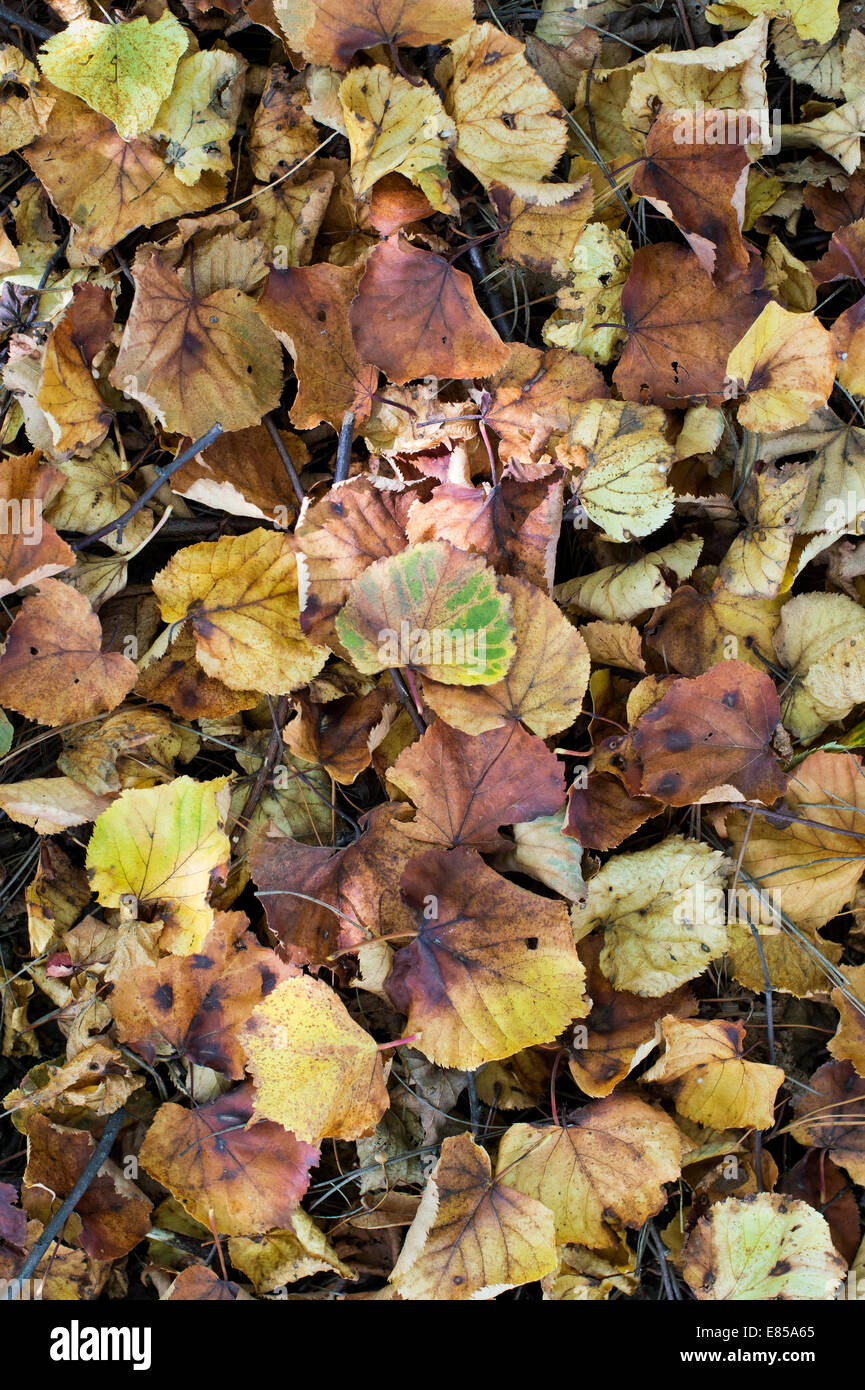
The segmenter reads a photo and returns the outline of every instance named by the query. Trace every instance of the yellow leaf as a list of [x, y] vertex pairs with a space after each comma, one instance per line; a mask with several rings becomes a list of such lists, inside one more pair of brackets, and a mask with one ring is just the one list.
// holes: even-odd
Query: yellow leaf
[[809, 593], [796, 596], [783, 608], [774, 647], [781, 662], [799, 678], [782, 702], [782, 720], [795, 738], [810, 740], [829, 724], [846, 718], [854, 706], [865, 701], [865, 664], [861, 658], [865, 643], [865, 612], [856, 601], [843, 594]]
[[492, 1178], [489, 1155], [466, 1134], [444, 1140], [440, 1159], [429, 1180], [390, 1280], [403, 1300], [435, 1300], [490, 1299], [504, 1291], [535, 1281], [557, 1267], [553, 1215], [545, 1205]]
[[300, 631], [296, 563], [291, 538], [279, 532], [257, 529], [247, 534], [194, 545], [177, 552], [152, 582], [166, 623], [190, 620], [196, 639], [196, 657], [205, 672], [235, 690], [255, 690], [269, 694], [286, 693], [304, 685], [320, 671], [329, 655], [328, 648], [313, 646]]
[[581, 939], [598, 926], [604, 930], [604, 945], [600, 958], [600, 968], [616, 989], [655, 998], [702, 974], [711, 960], [723, 954], [727, 941], [722, 872], [723, 855], [700, 842], [673, 835], [651, 849], [614, 855], [590, 881], [585, 909], [572, 909], [572, 924]]
[[576, 496], [587, 514], [612, 540], [625, 541], [649, 534], [660, 527], [672, 514], [674, 493], [667, 483], [667, 472], [674, 459], [674, 449], [664, 436], [665, 414], [660, 408], [619, 401], [592, 400], [577, 408], [565, 447], [558, 452], [562, 460], [585, 471], [574, 480]]
[[125, 895], [131, 895], [139, 905], [153, 905], [167, 925], [160, 945], [178, 955], [196, 950], [212, 926], [213, 914], [206, 899], [212, 878], [227, 865], [231, 848], [223, 827], [227, 806], [227, 778], [202, 783], [184, 776], [157, 788], [125, 790], [97, 820], [87, 851], [87, 865], [92, 887], [103, 906], [118, 907]]
[[777, 1194], [763, 1193], [740, 1199], [731, 1198], [716, 1204], [699, 1222], [684, 1247], [684, 1277], [698, 1300], [740, 1301], [797, 1300], [815, 1301], [832, 1299], [847, 1266], [835, 1249], [827, 1220], [808, 1203]]
[[748, 430], [771, 434], [806, 422], [810, 415], [826, 404], [834, 384], [836, 353], [831, 335], [814, 316], [792, 312], [771, 301], [729, 354], [726, 370], [728, 380], [741, 383], [740, 394], [744, 391], [749, 397], [738, 406], [738, 421]]
[[149, 128], [161, 104], [171, 90], [179, 59], [188, 46], [188, 34], [168, 9], [152, 24], [143, 16], [132, 20], [107, 23], [84, 19], [75, 20], [67, 29], [49, 39], [40, 51], [39, 60], [43, 73], [54, 85], [79, 97], [92, 109], [108, 117], [125, 140]]
[[617, 1225], [639, 1227], [666, 1204], [665, 1183], [676, 1181], [681, 1171], [681, 1137], [674, 1121], [636, 1097], [623, 1095], [589, 1103], [578, 1110], [574, 1122], [561, 1128], [516, 1123], [504, 1134], [499, 1147], [496, 1171], [499, 1180], [548, 1206], [555, 1218], [557, 1243], [573, 1242], [595, 1248], [609, 1247]]
[[563, 109], [558, 99], [527, 62], [523, 44], [489, 22], [474, 26], [450, 45], [450, 53], [436, 67], [436, 78], [445, 90], [445, 105], [457, 126], [456, 156], [487, 188], [494, 180], [513, 188], [548, 177], [566, 148], [567, 134]]
[[180, 182], [187, 186], [194, 186], [206, 171], [222, 174], [231, 171], [232, 163], [229, 145], [235, 131], [244, 91], [245, 61], [235, 54], [215, 49], [196, 53], [180, 60], [172, 92], [158, 110], [150, 127], [151, 135], [168, 143], [164, 157]]
[[773, 16], [781, 14], [789, 14], [800, 38], [826, 44], [834, 35], [838, 27], [838, 0], [730, 0], [730, 2], [713, 4], [706, 7], [706, 16], [710, 22], [723, 25], [727, 28], [737, 28], [747, 23], [751, 16]]
[[370, 68], [354, 68], [344, 79], [338, 91], [351, 151], [351, 182], [357, 197], [363, 196], [386, 174], [399, 173], [419, 187], [438, 211], [450, 215], [458, 214], [458, 206], [449, 188], [445, 164], [448, 150], [456, 140], [456, 128], [432, 88], [423, 81], [418, 87], [381, 65]]
[[305, 975], [282, 981], [252, 1012], [239, 1034], [256, 1084], [253, 1113], [257, 1118], [275, 1121], [304, 1141], [316, 1142], [323, 1137], [353, 1139], [371, 1131], [389, 1106], [380, 1054], [372, 1037], [354, 1022], [336, 993], [324, 983]]
[[744, 1128], [769, 1129], [773, 1124], [776, 1093], [785, 1079], [784, 1071], [777, 1067], [745, 1060], [743, 1056], [745, 1025], [740, 1021], [699, 1022], [679, 1019], [671, 1015], [661, 1020], [661, 1030], [666, 1049], [664, 1055], [643, 1077], [644, 1082], [658, 1082], [669, 1086], [678, 1112], [690, 1120], [711, 1128]]

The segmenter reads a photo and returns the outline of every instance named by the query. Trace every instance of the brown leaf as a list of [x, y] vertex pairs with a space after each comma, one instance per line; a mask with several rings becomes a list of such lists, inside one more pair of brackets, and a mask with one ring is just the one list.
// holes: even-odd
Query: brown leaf
[[279, 20], [289, 46], [300, 51], [310, 62], [345, 70], [357, 51], [383, 44], [392, 48], [442, 43], [472, 28], [472, 0], [358, 0], [348, 15], [338, 0], [312, 0], [303, 7], [278, 6]]
[[[727, 133], [726, 120], [723, 127], [724, 139], [711, 143], [682, 143], [680, 113], [662, 111], [653, 123], [646, 141], [646, 158], [635, 170], [631, 180], [632, 189], [674, 222], [685, 237], [704, 270], [719, 284], [746, 272], [749, 264], [749, 251], [741, 236], [749, 162], [746, 145]], [[705, 111], [705, 121], [710, 122], [718, 113]], [[737, 121], [735, 135], [740, 134]]]
[[624, 757], [639, 769], [639, 791], [674, 806], [688, 805], [717, 786], [733, 786], [743, 799], [756, 799], [770, 804], [783, 794], [788, 782], [770, 745], [781, 716], [777, 692], [769, 676], [739, 661], [722, 661], [694, 681], [684, 678], [674, 682], [662, 699], [640, 717], [630, 738], [630, 750]]
[[116, 979], [109, 1003], [119, 1038], [152, 1064], [157, 1056], [176, 1055], [240, 1081], [244, 1074], [245, 1056], [235, 1032], [255, 1007], [291, 969], [271, 951], [260, 947], [250, 931], [244, 913], [220, 913], [198, 953], [168, 957], [154, 966], [142, 965]]
[[408, 1014], [407, 1032], [420, 1032], [418, 1048], [436, 1064], [471, 1069], [536, 1043], [550, 1041], [574, 1018], [586, 1014], [589, 1002], [583, 996], [583, 968], [576, 955], [565, 906], [524, 891], [488, 869], [476, 853], [462, 848], [448, 851], [435, 849], [416, 856], [408, 865], [402, 879], [402, 892], [417, 924], [417, 939], [399, 951], [386, 987], [395, 1007]]
[[171, 1102], [160, 1106], [140, 1150], [139, 1160], [144, 1171], [168, 1188], [190, 1215], [206, 1227], [212, 1218], [219, 1233], [230, 1235], [250, 1235], [287, 1224], [309, 1185], [310, 1170], [318, 1162], [319, 1150], [270, 1121], [252, 1120], [253, 1085], [248, 1083], [191, 1111]]
[[488, 376], [500, 369], [508, 358], [508, 349], [478, 305], [470, 277], [439, 256], [403, 241], [398, 234], [384, 241], [370, 254], [350, 315], [354, 344], [363, 358], [378, 365], [396, 385], [428, 375], [459, 378]]
[[389, 780], [417, 805], [415, 819], [405, 823], [406, 834], [421, 842], [453, 848], [459, 846], [490, 852], [505, 846], [497, 827], [552, 814], [560, 808], [564, 797], [563, 767], [537, 736], [528, 733], [516, 723], [473, 736], [450, 728], [439, 718], [416, 743], [402, 752], [388, 773]]
[[49, 465], [40, 466], [39, 454], [35, 452], [0, 460], [0, 512], [4, 521], [0, 528], [0, 598], [30, 584], [36, 584], [75, 564], [75, 553], [43, 519], [43, 511], [63, 488], [67, 476]]
[[763, 269], [756, 254], [747, 273], [716, 287], [690, 250], [666, 243], [638, 248], [622, 298], [622, 307], [629, 338], [613, 377], [625, 399], [668, 408], [697, 401], [717, 406], [723, 399], [727, 356], [768, 302], [768, 296], [759, 286]]
[[187, 290], [178, 274], [157, 253], [137, 272], [135, 297], [110, 381], [119, 389], [151, 410], [166, 430], [197, 438], [218, 421], [227, 430], [237, 430], [259, 424], [264, 414], [278, 405], [282, 384], [281, 354], [274, 336], [256, 315], [252, 299], [237, 289], [223, 289], [200, 299], [194, 290]]
[[865, 1079], [858, 1075], [850, 1060], [828, 1062], [819, 1068], [809, 1080], [809, 1089], [796, 1104], [797, 1121], [790, 1131], [795, 1141], [806, 1147], [812, 1145], [826, 1151], [832, 1160], [845, 1170], [856, 1185], [865, 1182]]
[[101, 652], [101, 626], [85, 597], [59, 580], [47, 579], [40, 584], [37, 595], [24, 600], [11, 627], [0, 662], [0, 702], [52, 728], [115, 708], [134, 686], [138, 676], [137, 667], [123, 655]]
[[335, 265], [326, 263], [271, 271], [256, 309], [294, 358], [299, 390], [289, 415], [296, 428], [308, 429], [325, 420], [339, 430], [345, 413], [353, 411], [358, 425], [368, 417], [379, 374], [362, 345], [353, 342], [348, 310], [357, 291], [360, 267]]
[[98, 258], [138, 226], [152, 226], [169, 218], [199, 212], [224, 199], [224, 178], [206, 172], [193, 188], [181, 183], [161, 156], [156, 143], [145, 138], [122, 139], [111, 121], [68, 93], [51, 88], [55, 102], [43, 133], [21, 153], [42, 183], [58, 211], [80, 229], [80, 248]]

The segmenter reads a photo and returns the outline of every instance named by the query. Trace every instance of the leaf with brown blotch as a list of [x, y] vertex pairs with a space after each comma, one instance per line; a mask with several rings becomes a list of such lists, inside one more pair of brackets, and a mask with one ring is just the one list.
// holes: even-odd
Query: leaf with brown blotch
[[137, 273], [135, 296], [110, 382], [151, 411], [167, 431], [199, 437], [217, 421], [227, 430], [237, 430], [259, 424], [264, 415], [278, 404], [282, 386], [282, 360], [277, 340], [256, 313], [252, 299], [237, 289], [223, 289], [200, 299], [194, 290], [187, 290], [178, 274], [155, 252]]
[[589, 679], [590, 659], [583, 639], [550, 598], [525, 580], [503, 575], [498, 584], [512, 601], [514, 623], [518, 636], [516, 654], [504, 678], [492, 685], [467, 687], [446, 685], [424, 677], [423, 688], [427, 701], [441, 718], [462, 732], [479, 734], [518, 719], [541, 738], [548, 738], [573, 724], [580, 714]]
[[[636, 167], [630, 183], [634, 193], [645, 198], [679, 228], [705, 271], [719, 284], [747, 271], [750, 253], [740, 234], [745, 210], [745, 193], [750, 164], [746, 143], [738, 139], [738, 122], [732, 140], [723, 121], [723, 139], [712, 143], [683, 143], [681, 139], [682, 121], [680, 112], [662, 110], [653, 123], [646, 140], [646, 159]], [[704, 112], [707, 123], [720, 114], [710, 110]]]
[[315, 640], [332, 645], [337, 641], [333, 619], [346, 600], [351, 583], [376, 561], [398, 553], [406, 547], [406, 537], [397, 519], [390, 495], [365, 478], [354, 478], [335, 486], [317, 502], [303, 509], [294, 532], [301, 596], [301, 629]]
[[540, 739], [515, 723], [477, 735], [464, 734], [438, 719], [420, 739], [402, 752], [388, 773], [388, 779], [418, 807], [414, 819], [405, 823], [406, 834], [423, 843], [454, 848], [460, 845], [489, 853], [505, 846], [497, 827], [531, 820], [558, 811], [564, 797], [563, 767]]
[[416, 1215], [390, 1278], [402, 1300], [456, 1300], [494, 1297], [503, 1291], [537, 1280], [557, 1267], [553, 1215], [546, 1206], [492, 1176], [489, 1155], [467, 1134], [444, 1139], [440, 1158], [428, 1181]]
[[289, 413], [295, 427], [307, 430], [326, 420], [338, 430], [347, 411], [353, 412], [359, 425], [369, 414], [379, 374], [372, 358], [352, 335], [348, 311], [356, 295], [363, 266], [344, 266], [325, 263], [271, 271], [256, 310], [295, 359], [298, 393]]
[[275, 0], [274, 9], [289, 48], [300, 52], [309, 62], [344, 70], [358, 51], [384, 44], [393, 51], [400, 46], [416, 47], [440, 44], [474, 27], [472, 0], [357, 0], [348, 14], [339, 0], [311, 0], [301, 7], [288, 0]]
[[196, 659], [196, 639], [194, 631], [183, 626], [176, 631], [173, 641], [162, 654], [156, 656], [141, 669], [135, 691], [144, 699], [165, 705], [176, 715], [186, 720], [203, 718], [222, 719], [254, 707], [260, 700], [259, 692], [247, 690], [234, 690], [205, 672]]
[[[297, 501], [280, 455], [268, 430], [261, 424], [224, 434], [171, 475], [171, 491], [216, 510], [274, 521], [284, 529], [296, 518]], [[308, 451], [299, 436], [289, 432], [280, 432], [282, 441], [298, 473], [308, 460]], [[183, 440], [176, 452], [182, 453], [192, 441]]]
[[586, 990], [592, 1001], [592, 1008], [583, 1025], [577, 1027], [569, 1055], [569, 1070], [583, 1094], [596, 1098], [606, 1097], [640, 1064], [660, 1039], [659, 1020], [666, 1015], [687, 1017], [697, 1012], [698, 1003], [688, 987], [684, 986], [657, 998], [647, 998], [626, 991], [614, 989], [600, 967], [599, 960], [603, 944], [599, 936], [593, 934], [578, 942], [578, 953], [587, 971]]
[[637, 249], [621, 300], [628, 340], [613, 377], [625, 399], [668, 408], [697, 402], [718, 405], [723, 401], [728, 355], [769, 300], [761, 288], [762, 266], [756, 255], [748, 272], [716, 287], [690, 250], [667, 242]]
[[683, 1274], [696, 1299], [725, 1301], [832, 1300], [847, 1266], [834, 1249], [827, 1220], [806, 1203], [775, 1193], [759, 1193], [739, 1199], [731, 1198], [716, 1203], [697, 1224], [685, 1244]]
[[208, 173], [192, 188], [180, 183], [159, 152], [157, 144], [146, 138], [123, 139], [108, 118], [88, 108], [81, 100], [58, 89], [50, 89], [55, 101], [43, 132], [22, 154], [42, 183], [58, 211], [80, 229], [79, 247], [97, 258], [139, 226], [152, 226], [167, 219], [203, 211], [224, 198], [225, 179]]
[[826, 405], [833, 389], [837, 362], [832, 336], [814, 314], [792, 312], [773, 301], [768, 304], [729, 353], [726, 369], [728, 379], [739, 384], [738, 395], [747, 397], [738, 404], [737, 417], [742, 428], [770, 435], [806, 423], [813, 413]]
[[770, 676], [743, 662], [721, 661], [699, 678], [677, 680], [660, 701], [640, 717], [631, 736], [631, 748], [641, 770], [640, 791], [673, 806], [689, 805], [717, 786], [734, 786], [742, 798], [771, 804], [786, 791], [787, 779], [770, 744], [781, 716], [778, 695]]
[[[152, 1204], [112, 1161], [106, 1160], [76, 1203], [74, 1219], [80, 1230], [77, 1239], [90, 1258], [109, 1261], [123, 1258], [143, 1240], [151, 1227]], [[68, 1197], [83, 1173], [96, 1148], [96, 1139], [87, 1132], [53, 1124], [38, 1112], [27, 1120], [28, 1159], [21, 1190], [22, 1206], [31, 1218], [40, 1220], [46, 1225], [63, 1198]], [[67, 1226], [65, 1230], [67, 1240], [74, 1232]]]
[[492, 397], [485, 423], [499, 435], [499, 455], [504, 461], [514, 456], [523, 462], [527, 459], [538, 459], [546, 450], [553, 435], [567, 432], [577, 406], [587, 400], [607, 398], [609, 390], [600, 372], [582, 356], [556, 348], [541, 351], [522, 343], [511, 344], [508, 360], [487, 384]]
[[212, 929], [195, 954], [169, 957], [152, 966], [142, 965], [116, 979], [108, 1003], [117, 1027], [117, 1037], [153, 1065], [155, 1059], [176, 1055], [240, 1081], [244, 1075], [246, 1057], [237, 1039], [237, 1030], [252, 1010], [292, 969], [272, 951], [258, 946], [243, 912], [218, 913]]
[[519, 192], [494, 181], [490, 186], [490, 199], [498, 215], [501, 231], [495, 247], [500, 258], [540, 274], [552, 275], [561, 281], [567, 277], [575, 249], [593, 210], [593, 192], [590, 179], [585, 175], [577, 184], [521, 184]]
[[253, 1112], [256, 1117], [272, 1120], [312, 1143], [323, 1137], [353, 1139], [372, 1132], [390, 1104], [380, 1054], [372, 1037], [352, 1019], [336, 992], [320, 980], [300, 975], [282, 981], [251, 1013], [239, 1032], [240, 1043], [247, 1053], [249, 1069], [255, 1080]]
[[306, 92], [292, 90], [285, 67], [276, 65], [269, 69], [267, 80], [249, 130], [247, 142], [254, 178], [264, 182], [285, 174], [288, 170], [315, 150], [319, 142], [319, 136], [314, 122], [306, 109]]
[[311, 1168], [319, 1161], [319, 1148], [296, 1138], [279, 1124], [253, 1117], [253, 1083], [247, 1083], [191, 1111], [170, 1101], [159, 1108], [140, 1149], [139, 1159], [142, 1169], [168, 1189], [189, 1215], [207, 1227], [212, 1219], [218, 1232], [228, 1235], [250, 1235], [288, 1225], [308, 1186]]
[[651, 796], [632, 796], [618, 778], [602, 772], [590, 772], [583, 787], [575, 783], [569, 788], [567, 818], [563, 834], [577, 838], [584, 849], [609, 850], [615, 848], [649, 819], [661, 813], [664, 804]]
[[498, 1180], [547, 1206], [554, 1214], [557, 1242], [608, 1248], [618, 1226], [640, 1227], [667, 1203], [665, 1184], [677, 1181], [681, 1172], [682, 1138], [673, 1120], [636, 1097], [624, 1095], [591, 1102], [580, 1109], [572, 1122], [562, 1127], [521, 1124], [512, 1125], [499, 1144], [496, 1171]]
[[736, 638], [738, 659], [762, 671], [772, 656], [774, 635], [779, 625], [783, 598], [751, 598], [731, 593], [719, 578], [707, 589], [703, 583], [679, 586], [668, 603], [655, 610], [644, 633], [647, 645], [658, 652], [665, 664], [683, 675], [696, 678], [724, 659], [730, 635]]
[[0, 460], [0, 512], [5, 522], [0, 528], [0, 598], [28, 585], [37, 584], [75, 564], [75, 553], [43, 519], [44, 510], [63, 488], [67, 475], [48, 465], [40, 465], [40, 454], [34, 452]]
[[409, 939], [415, 932], [415, 921], [400, 895], [400, 879], [408, 862], [417, 852], [417, 842], [407, 837], [403, 825], [409, 811], [405, 806], [385, 805], [373, 809], [362, 821], [363, 832], [358, 840], [342, 849], [329, 846], [309, 846], [290, 839], [260, 837], [250, 852], [250, 870], [262, 898], [269, 928], [290, 961], [338, 971], [341, 963], [355, 964], [348, 955], [335, 962], [330, 960], [331, 954], [371, 942], [373, 949], [378, 935]]
[[797, 1118], [789, 1133], [796, 1142], [806, 1147], [812, 1145], [826, 1151], [836, 1164], [843, 1168], [857, 1185], [865, 1182], [865, 1079], [858, 1074], [849, 1060], [827, 1062], [809, 1078], [809, 1089], [796, 1104]]
[[573, 943], [565, 907], [520, 889], [487, 868], [474, 850], [435, 850], [419, 854], [406, 866], [401, 890], [417, 924], [417, 940], [398, 951], [386, 989], [395, 1006], [408, 1015], [407, 1031], [420, 1033], [417, 1049], [438, 1065], [472, 1069], [487, 1061], [498, 1060], [534, 1043], [549, 1042], [576, 1017], [584, 1016], [589, 1006], [583, 992], [584, 972]]
[[477, 303], [471, 278], [439, 256], [403, 241], [399, 233], [378, 244], [369, 257], [349, 314], [355, 348], [365, 361], [376, 363], [396, 385], [424, 376], [463, 378], [490, 376], [506, 363], [509, 350]]
[[165, 622], [190, 621], [196, 637], [196, 656], [204, 671], [235, 690], [255, 689], [263, 693], [277, 694], [297, 689], [319, 672], [327, 659], [327, 649], [308, 642], [299, 625], [297, 566], [290, 536], [258, 528], [244, 535], [196, 544], [176, 552], [168, 563], [152, 580]]
[[47, 420], [56, 454], [89, 454], [106, 438], [113, 413], [101, 394], [92, 370], [94, 358], [105, 348], [113, 326], [113, 310], [109, 292], [95, 285], [84, 283], [74, 286], [72, 303], [50, 333], [46, 346], [37, 401]]
[[[861, 836], [865, 818], [865, 767], [853, 751], [835, 753], [817, 750], [792, 770], [778, 818], [738, 810], [727, 818], [727, 832], [743, 870], [778, 912], [782, 912], [799, 926], [813, 931], [831, 921], [850, 903], [865, 866]], [[748, 936], [747, 922], [742, 921], [743, 935]], [[772, 946], [771, 938], [764, 943], [768, 952]]]
[[134, 686], [138, 676], [136, 665], [121, 654], [101, 651], [101, 625], [86, 598], [60, 580], [48, 579], [39, 584], [37, 594], [24, 600], [9, 631], [0, 661], [0, 703], [53, 728], [115, 708]]
[[641, 1078], [646, 1083], [659, 1083], [668, 1087], [678, 1112], [688, 1119], [712, 1129], [741, 1128], [770, 1129], [774, 1122], [777, 1091], [786, 1078], [783, 1069], [747, 1060], [744, 1054], [745, 1023], [739, 1019], [710, 1022], [683, 1020], [671, 1016], [662, 1019], [661, 1030], [665, 1048], [664, 1055]]

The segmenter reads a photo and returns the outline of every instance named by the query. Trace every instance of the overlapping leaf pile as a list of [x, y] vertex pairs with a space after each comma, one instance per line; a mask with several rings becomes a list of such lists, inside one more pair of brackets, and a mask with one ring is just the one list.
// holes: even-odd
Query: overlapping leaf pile
[[[865, 1171], [865, 768], [856, 749], [865, 743], [865, 172], [865, 23], [853, 3], [747, 0], [697, 7], [590, 0], [473, 9], [472, 0], [144, 0], [109, 12], [87, 0], [25, 4], [0, 49], [2, 432], [0, 535], [3, 897], [0, 1278], [38, 1277], [46, 1298], [254, 1298], [467, 1299], [523, 1288], [544, 1299], [832, 1299], [864, 1261], [859, 1223]], [[87, 1190], [64, 1222], [55, 1213], [83, 1175]], [[96, 1148], [109, 1119], [119, 1135], [104, 1162]]]

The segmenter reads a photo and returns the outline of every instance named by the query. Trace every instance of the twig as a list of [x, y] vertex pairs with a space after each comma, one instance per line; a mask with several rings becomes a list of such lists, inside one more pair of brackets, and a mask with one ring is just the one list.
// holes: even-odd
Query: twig
[[347, 480], [350, 463], [350, 456], [355, 420], [355, 412], [347, 412], [343, 419], [342, 425], [340, 430], [334, 478], [334, 484], [340, 483]]
[[67, 1220], [91, 1184], [109, 1153], [120, 1129], [127, 1116], [124, 1108], [120, 1108], [108, 1118], [102, 1135], [94, 1151], [76, 1183], [35, 1244], [20, 1271], [4, 1294], [6, 1301], [14, 1297], [15, 1285], [32, 1276], [49, 1247], [62, 1230]]
[[163, 484], [183, 465], [191, 460], [200, 451], [208, 447], [224, 432], [221, 424], [215, 423], [205, 434], [195, 441], [175, 459], [163, 468], [157, 471], [154, 480], [125, 512], [93, 533], [78, 540], [71, 545], [72, 550], [77, 552], [90, 546], [115, 531], [120, 535], [127, 524], [159, 490]]
[[0, 4], [0, 19], [6, 22], [9, 26], [23, 30], [44, 41], [54, 37], [53, 32], [45, 27], [18, 14], [3, 4]]
[[242, 810], [237, 819], [238, 830], [233, 838], [238, 838], [243, 829], [247, 827], [250, 819], [261, 798], [266, 784], [271, 775], [279, 753], [282, 747], [282, 731], [286, 723], [288, 712], [288, 700], [286, 694], [278, 697], [276, 709], [273, 713], [273, 724], [267, 747]]
[[305, 499], [305, 495], [300, 480], [293, 463], [276, 426], [270, 415], [265, 415], [262, 420], [273, 441], [296, 496], [298, 502], [301, 506]]
[[410, 716], [418, 732], [422, 735], [426, 732], [426, 726], [403, 680], [399, 668], [388, 668], [388, 672], [396, 689], [399, 699]]
[[467, 1085], [470, 1110], [472, 1135], [476, 1138], [479, 1132], [481, 1116], [479, 1099], [477, 1089], [475, 1072], [467, 1071]]
[[679, 17], [686, 40], [690, 49], [695, 49], [695, 42], [687, 16], [683, 0], [675, 0], [675, 2]]

